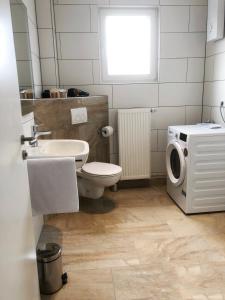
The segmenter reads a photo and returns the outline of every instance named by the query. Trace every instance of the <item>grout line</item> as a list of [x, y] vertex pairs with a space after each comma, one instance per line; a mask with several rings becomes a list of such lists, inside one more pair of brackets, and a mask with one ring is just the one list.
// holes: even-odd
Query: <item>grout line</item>
[[[93, 30], [93, 32], [87, 31], [56, 31], [57, 33], [66, 34], [94, 34], [98, 33], [98, 31], [94, 32]], [[47, 28], [40, 28], [43, 29], [49, 29]]]
[[[97, 61], [100, 59], [87, 58], [81, 59], [83, 58], [76, 59], [78, 58], [67, 58], [69, 59], [63, 58], [58, 58], [59, 60], [66, 61], [93, 61], [93, 60]], [[58, 36], [61, 37], [60, 33]], [[62, 57], [62, 54], [61, 55]]]
[[206, 80], [205, 82], [206, 76], [206, 58], [207, 44], [207, 40], [205, 43], [205, 51], [204, 66], [203, 80], [203, 84], [202, 97], [202, 107], [201, 118], [201, 122], [203, 119], [203, 108], [204, 104], [205, 88], [205, 84]]
[[39, 30], [48, 30], [52, 29], [52, 27], [38, 27]]
[[[37, 26], [37, 12], [36, 1], [34, 1], [34, 8], [35, 12], [36, 24], [35, 29], [36, 27], [37, 39], [38, 44], [39, 58], [38, 56], [39, 60], [40, 74], [41, 84], [43, 87], [42, 71], [41, 61], [40, 56], [41, 53], [40, 48], [40, 43], [39, 34]], [[34, 74], [32, 74], [33, 80], [33, 81], [35, 85], [34, 78]], [[32, 73], [35, 71], [33, 69]], [[31, 67], [33, 68], [33, 66]]]
[[[51, 2], [51, 11], [52, 25], [52, 29], [54, 33], [54, 47], [56, 56], [55, 58], [56, 72], [56, 76], [57, 82], [59, 87], [61, 87], [61, 82], [59, 66], [59, 61], [58, 57], [59, 57], [58, 53], [58, 49], [61, 53], [61, 46], [60, 33], [59, 36], [59, 41], [60, 45], [57, 44], [57, 37], [56, 24], [55, 7], [54, 0], [50, 0]], [[62, 53], [59, 54], [62, 56]], [[60, 47], [60, 49], [57, 48]]]
[[[95, 86], [93, 85], [104, 86], [122, 86], [145, 85], [157, 85], [159, 89], [160, 84], [161, 85], [195, 85], [199, 85], [199, 86], [203, 84], [204, 83], [203, 81], [193, 82], [189, 82], [183, 81], [185, 82], [137, 82], [119, 83], [110, 83], [112, 82], [106, 83], [100, 83], [102, 84], [96, 83], [92, 83], [76, 84], [79, 85], [88, 85]], [[43, 60], [47, 59], [48, 58], [44, 58]], [[221, 80], [222, 82], [225, 80]], [[69, 84], [65, 84], [68, 85], [69, 87]], [[59, 61], [61, 61], [60, 59]], [[89, 61], [91, 61], [90, 59]]]
[[[167, 57], [161, 58], [159, 59], [162, 60], [182, 60], [187, 58], [187, 56], [185, 57], [171, 57], [165, 58]], [[92, 60], [90, 59], [95, 60], [99, 60], [99, 58], [86, 58], [88, 59], [77, 58], [69, 59], [71, 58], [67, 59], [62, 59], [65, 60]], [[199, 59], [201, 59], [206, 58], [204, 56], [198, 57], [191, 56], [189, 57], [188, 55], [188, 58]], [[56, 33], [62, 35], [62, 33], [58, 33], [60, 32]]]
[[162, 31], [159, 33], [168, 34], [198, 34], [203, 33], [201, 34], [205, 33], [204, 34], [208, 32], [204, 31], [189, 31], [189, 28], [188, 31], [181, 31], [183, 32], [179, 31]]
[[[177, 31], [160, 31], [161, 35], [162, 33], [165, 34], [206, 34], [206, 31], [179, 31], [175, 32]], [[98, 33], [98, 31], [94, 32], [95, 31], [57, 31], [57, 33], [74, 34], [78, 34], [80, 33], [85, 34], [90, 33], [88, 34], [93, 33]], [[50, 29], [48, 28], [38, 28], [41, 29]]]
[[189, 64], [189, 59], [187, 56], [187, 63], [186, 76], [186, 82], [189, 83], [188, 80]]
[[189, 6], [189, 19], [188, 28], [188, 32], [190, 32], [190, 28], [191, 18], [191, 6]]
[[[115, 282], [113, 274], [113, 272], [112, 268], [110, 268], [111, 272], [111, 275], [113, 288], [114, 300], [117, 300], [116, 297], [117, 299], [116, 295]], [[111, 154], [109, 155], [111, 156]], [[111, 157], [109, 158], [111, 159]]]
[[[17, 62], [32, 62], [32, 58], [28, 59], [16, 59]], [[36, 56], [35, 57], [36, 59], [40, 59], [40, 57]]]
[[[156, 129], [157, 133], [156, 141], [157, 145], [157, 146], [156, 148], [158, 153], [159, 149], [159, 129]], [[155, 151], [150, 151], [153, 152]]]
[[55, 59], [55, 56], [51, 56], [53, 57], [40, 57], [41, 60], [54, 59]]
[[58, 37], [57, 41], [58, 39], [58, 45], [57, 45], [59, 49], [60, 57], [57, 57], [58, 60], [63, 60], [62, 49], [61, 35], [59, 32], [57, 36]]
[[91, 65], [92, 69], [92, 76], [93, 84], [95, 84], [94, 71], [93, 59], [92, 61], [91, 59], [92, 67]]
[[185, 123], [187, 126], [187, 109], [186, 105], [184, 106], [185, 110]]
[[[187, 4], [182, 5], [176, 4], [171, 4], [167, 5], [159, 3], [159, 5], [155, 4], [156, 5], [146, 5], [148, 4], [139, 5], [139, 6], [144, 8], [147, 7], [155, 7], [159, 6], [168, 7], [174, 6], [172, 7], [183, 7], [187, 6], [202, 7], [207, 7], [207, 4], [201, 4], [203, 5], [197, 4], [196, 5], [194, 4], [189, 5]], [[89, 3], [83, 3], [77, 4], [75, 3], [71, 4], [73, 3], [60, 4], [56, 3], [53, 5], [58, 6], [87, 6], [91, 4]], [[117, 6], [110, 2], [107, 4], [103, 6], [109, 6], [107, 5], [113, 6]], [[135, 7], [138, 5], [126, 5], [126, 7]]]
[[221, 82], [225, 82], [225, 79], [217, 80], [219, 79], [215, 80], [208, 80], [203, 82], [206, 83], [212, 83]]
[[160, 88], [159, 87], [160, 85], [158, 83], [158, 96], [157, 103], [158, 101], [158, 106], [160, 106]]
[[60, 83], [59, 80], [59, 68], [57, 59], [58, 53], [57, 42], [56, 38], [56, 34], [55, 19], [54, 2], [54, 0], [50, 0], [50, 5], [51, 21], [52, 27], [51, 31], [52, 33], [52, 37], [54, 53], [54, 62], [55, 74], [56, 84], [59, 88]]
[[112, 84], [112, 108], [114, 108], [114, 88]]
[[210, 121], [212, 121], [212, 111], [213, 107], [210, 107]]
[[90, 21], [90, 33], [92, 33], [92, 18], [91, 5], [89, 5]]
[[[163, 57], [159, 59], [161, 60], [175, 60], [186, 59], [187, 57], [187, 56], [183, 56], [185, 57]], [[206, 57], [204, 56], [188, 56], [189, 57], [187, 58], [191, 58], [200, 59]]]

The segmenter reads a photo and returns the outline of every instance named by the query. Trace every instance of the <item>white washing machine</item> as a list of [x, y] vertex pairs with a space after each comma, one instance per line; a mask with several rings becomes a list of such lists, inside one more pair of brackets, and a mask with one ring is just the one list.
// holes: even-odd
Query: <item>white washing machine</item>
[[182, 210], [187, 214], [218, 211], [225, 211], [225, 129], [220, 126], [221, 125], [204, 123], [190, 126], [170, 126], [168, 129], [168, 144], [166, 152], [167, 182], [167, 192]]

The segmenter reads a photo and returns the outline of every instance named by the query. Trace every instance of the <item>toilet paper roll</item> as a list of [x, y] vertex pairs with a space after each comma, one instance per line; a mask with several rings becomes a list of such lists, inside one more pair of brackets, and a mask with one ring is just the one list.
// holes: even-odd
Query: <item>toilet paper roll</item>
[[114, 131], [112, 127], [110, 126], [107, 126], [103, 127], [101, 131], [102, 131], [102, 136], [105, 137], [109, 137], [113, 135], [113, 131]]

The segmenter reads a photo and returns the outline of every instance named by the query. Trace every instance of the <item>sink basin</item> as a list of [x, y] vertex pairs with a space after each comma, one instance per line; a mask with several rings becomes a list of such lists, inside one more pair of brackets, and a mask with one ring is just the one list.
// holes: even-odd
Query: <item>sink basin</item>
[[76, 167], [79, 168], [83, 166], [86, 162], [88, 158], [89, 152], [89, 145], [87, 142], [80, 140], [57, 140], [51, 139], [53, 140], [39, 140], [38, 143], [38, 147], [33, 147], [29, 146], [26, 148], [28, 155], [28, 159], [31, 158], [64, 157], [75, 157], [76, 163]]

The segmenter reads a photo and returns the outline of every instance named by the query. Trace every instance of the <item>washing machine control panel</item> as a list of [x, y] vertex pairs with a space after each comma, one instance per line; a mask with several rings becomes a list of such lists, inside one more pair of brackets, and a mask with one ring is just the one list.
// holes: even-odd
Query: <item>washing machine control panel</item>
[[179, 137], [180, 139], [181, 140], [185, 142], [187, 141], [187, 135], [181, 132]]

